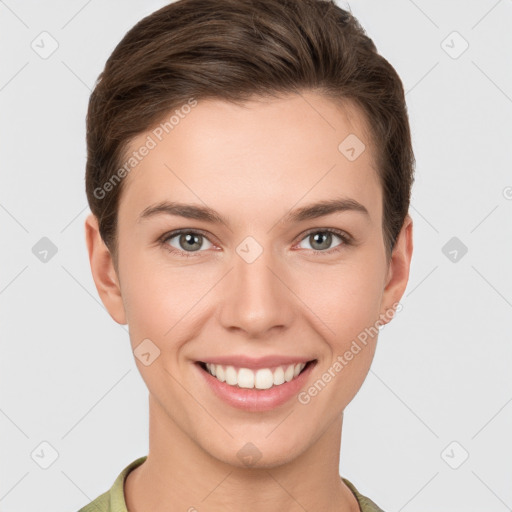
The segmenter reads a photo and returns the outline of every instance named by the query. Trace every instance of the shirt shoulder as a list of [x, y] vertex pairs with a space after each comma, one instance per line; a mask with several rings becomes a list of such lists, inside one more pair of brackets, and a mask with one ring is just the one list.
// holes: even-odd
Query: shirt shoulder
[[380, 507], [369, 498], [362, 495], [350, 481], [342, 477], [342, 479], [352, 492], [355, 496], [358, 502], [361, 512], [384, 512]]
[[99, 496], [77, 512], [127, 512], [126, 504], [124, 494], [124, 482], [129, 472], [136, 467], [142, 464], [147, 458], [147, 456], [142, 456], [133, 461], [120, 472], [110, 489]]
[[98, 497], [87, 505], [80, 509], [78, 512], [111, 512], [110, 503], [110, 499], [109, 495], [110, 491], [107, 491]]

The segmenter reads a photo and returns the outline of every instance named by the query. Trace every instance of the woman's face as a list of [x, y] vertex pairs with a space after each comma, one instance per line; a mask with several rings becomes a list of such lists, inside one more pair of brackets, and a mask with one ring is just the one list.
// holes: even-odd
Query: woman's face
[[[276, 100], [248, 102], [242, 107], [220, 101], [199, 101], [195, 107], [183, 109], [174, 124], [149, 130], [132, 141], [129, 153], [137, 150], [140, 160], [126, 177], [118, 214], [120, 300], [123, 306], [116, 308], [111, 297], [103, 299], [116, 321], [128, 324], [135, 361], [151, 395], [154, 416], [163, 422], [171, 421], [205, 451], [225, 463], [243, 466], [243, 451], [256, 450], [262, 466], [290, 461], [311, 446], [343, 412], [366, 378], [374, 353], [377, 337], [363, 333], [388, 321], [406, 286], [412, 246], [410, 218], [400, 236], [394, 260], [387, 267], [382, 227], [382, 192], [373, 163], [373, 151], [358, 111], [342, 109], [324, 97], [311, 92]], [[297, 378], [277, 386], [290, 363], [312, 361]], [[315, 204], [343, 200], [352, 202], [352, 207], [328, 212], [310, 208]], [[219, 379], [208, 374], [197, 362], [222, 362]], [[181, 209], [151, 208], [163, 204], [180, 203]], [[253, 375], [260, 387], [273, 386], [265, 390], [249, 389]], [[240, 376], [241, 387], [220, 380]], [[213, 216], [199, 215], [195, 208], [217, 213]], [[238, 374], [239, 367], [252, 367], [254, 371]]]

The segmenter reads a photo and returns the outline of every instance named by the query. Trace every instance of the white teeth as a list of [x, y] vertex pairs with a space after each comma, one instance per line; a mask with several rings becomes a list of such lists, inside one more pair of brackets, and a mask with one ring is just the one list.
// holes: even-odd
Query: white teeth
[[267, 389], [273, 386], [274, 382], [273, 375], [270, 369], [264, 368], [266, 369], [260, 369], [256, 371], [255, 378], [255, 387], [258, 389]]
[[240, 368], [238, 372], [238, 386], [244, 388], [254, 388], [255, 376], [253, 371], [249, 369], [245, 368]]
[[272, 371], [270, 368], [262, 368], [255, 371], [247, 368], [241, 368], [237, 369], [231, 365], [224, 367], [220, 365], [210, 363], [206, 363], [206, 367], [209, 373], [221, 381], [233, 386], [237, 386], [243, 388], [269, 389], [273, 386], [278, 386], [286, 382], [290, 382], [293, 378], [298, 376], [301, 371], [305, 367], [306, 363], [301, 363], [279, 366]]
[[220, 365], [214, 365], [212, 366], [216, 366], [216, 375], [215, 373], [216, 378], [222, 382], [226, 381], [225, 374], [223, 367]]
[[274, 371], [273, 378], [274, 385], [279, 385], [284, 383], [285, 381], [284, 374], [285, 376], [284, 371], [282, 367], [279, 367]]
[[232, 366], [227, 366], [225, 374], [226, 379], [226, 383], [232, 385], [237, 385], [237, 373], [234, 367]]

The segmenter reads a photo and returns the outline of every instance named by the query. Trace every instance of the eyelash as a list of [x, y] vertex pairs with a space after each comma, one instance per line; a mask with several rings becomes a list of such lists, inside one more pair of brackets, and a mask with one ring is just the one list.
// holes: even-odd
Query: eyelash
[[[321, 251], [312, 249], [314, 255], [317, 256], [336, 253], [345, 247], [353, 245], [353, 238], [343, 231], [333, 228], [319, 229], [315, 228], [306, 232], [299, 241], [300, 244], [305, 238], [314, 233], [331, 233], [339, 237], [342, 241], [342, 243], [331, 249]], [[190, 252], [186, 251], [182, 251], [170, 246], [167, 242], [178, 235], [185, 233], [188, 234], [198, 234], [208, 239], [209, 240], [205, 233], [200, 230], [184, 229], [180, 229], [166, 233], [159, 239], [159, 243], [172, 254], [182, 256], [187, 258], [201, 256], [198, 254], [205, 251], [194, 251]]]

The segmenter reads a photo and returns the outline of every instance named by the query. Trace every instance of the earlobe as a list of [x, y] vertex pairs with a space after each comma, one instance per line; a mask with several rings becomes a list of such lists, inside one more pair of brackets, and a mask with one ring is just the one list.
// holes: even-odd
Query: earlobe
[[400, 232], [397, 239], [392, 255], [387, 274], [385, 286], [382, 301], [383, 309], [381, 312], [381, 317], [388, 318], [387, 324], [390, 319], [390, 314], [389, 310], [400, 301], [407, 286], [408, 281], [413, 250], [413, 221], [409, 214], [407, 214]]
[[99, 295], [108, 312], [115, 321], [120, 324], [127, 324], [126, 316], [118, 278], [114, 265], [111, 254], [100, 235], [97, 218], [92, 213], [87, 216], [85, 223], [85, 234], [92, 276]]

